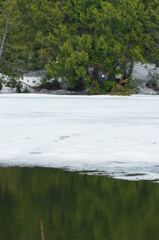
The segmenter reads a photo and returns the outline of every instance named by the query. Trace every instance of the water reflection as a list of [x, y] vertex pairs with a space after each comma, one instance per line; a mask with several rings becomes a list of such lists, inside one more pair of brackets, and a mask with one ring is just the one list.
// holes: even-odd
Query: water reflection
[[65, 172], [61, 170], [44, 168], [0, 168], [0, 240], [41, 240], [40, 224], [40, 220], [43, 219], [45, 240], [55, 239], [60, 240], [80, 239], [101, 240], [105, 239], [110, 240], [159, 240], [159, 234], [158, 226], [159, 218], [159, 184], [155, 184], [147, 181], [133, 182], [113, 179], [102, 176], [94, 176], [82, 175], [75, 173]]

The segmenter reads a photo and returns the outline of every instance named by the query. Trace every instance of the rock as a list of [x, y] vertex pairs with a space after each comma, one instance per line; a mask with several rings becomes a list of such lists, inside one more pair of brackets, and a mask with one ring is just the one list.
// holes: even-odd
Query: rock
[[154, 90], [158, 92], [159, 90], [159, 68], [155, 68], [153, 69], [148, 71], [147, 81], [146, 85]]

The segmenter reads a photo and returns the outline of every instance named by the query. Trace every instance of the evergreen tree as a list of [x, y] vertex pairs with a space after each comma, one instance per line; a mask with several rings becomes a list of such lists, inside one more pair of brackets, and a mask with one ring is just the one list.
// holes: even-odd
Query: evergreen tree
[[[147, 0], [88, 0], [53, 0], [55, 1], [45, 0], [41, 1], [35, 0], [0, 0], [0, 72], [10, 75], [17, 75], [27, 70], [33, 70], [46, 68], [49, 75], [56, 79], [62, 78], [72, 89], [81, 90], [87, 87], [99, 89], [104, 87], [105, 91], [109, 91], [114, 84], [116, 73], [122, 73], [125, 78], [130, 78], [133, 68], [135, 62], [143, 62], [147, 61], [158, 62], [159, 36], [159, 19], [158, 15], [159, 9], [158, 1], [154, 0], [150, 2]], [[106, 85], [103, 84], [106, 80]]]
[[[52, 33], [49, 40], [55, 45], [55, 49], [57, 49], [57, 55], [46, 67], [49, 73], [52, 77], [57, 78], [62, 77], [65, 81], [67, 78], [69, 86], [79, 89], [81, 89], [90, 85], [92, 81], [100, 82], [102, 75], [113, 71], [113, 65], [114, 59], [112, 55], [113, 50], [112, 43], [109, 39], [110, 34], [111, 30], [109, 25], [101, 27], [102, 15], [103, 15], [102, 10], [103, 11], [102, 1], [84, 1], [67, 1], [63, 2], [63, 5], [58, 5], [62, 13], [61, 23], [56, 27], [55, 32]], [[109, 18], [106, 16], [107, 20]], [[107, 8], [107, 12], [109, 11]]]
[[20, 17], [19, 11], [16, 0], [4, 0], [6, 1], [1, 1], [0, 24], [0, 72], [8, 75], [15, 76], [19, 76], [23, 70], [24, 57], [26, 53], [25, 38], [23, 35], [23, 25], [22, 21]]
[[146, 45], [144, 40], [145, 48], [145, 56], [148, 62], [149, 61], [157, 64], [155, 65], [158, 66], [159, 66], [159, 5], [157, 0], [154, 0], [150, 2], [146, 0], [143, 0], [144, 10], [146, 18], [145, 17], [144, 26], [144, 30], [148, 38], [147, 44]]

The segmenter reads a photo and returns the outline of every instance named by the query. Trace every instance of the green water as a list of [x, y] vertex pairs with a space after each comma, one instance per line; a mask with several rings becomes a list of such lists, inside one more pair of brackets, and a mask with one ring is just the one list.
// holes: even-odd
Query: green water
[[55, 169], [39, 168], [0, 168], [0, 240], [41, 240], [40, 221], [43, 220], [45, 240], [77, 240], [75, 239], [84, 240], [105, 240], [159, 240], [159, 185], [148, 181], [141, 181], [137, 182], [125, 181], [108, 178], [104, 176], [95, 176], [81, 175], [77, 173], [73, 173]]

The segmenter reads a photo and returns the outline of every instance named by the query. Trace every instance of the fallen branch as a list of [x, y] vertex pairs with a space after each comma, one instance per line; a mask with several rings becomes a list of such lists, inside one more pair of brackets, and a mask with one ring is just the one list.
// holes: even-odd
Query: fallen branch
[[35, 90], [40, 92], [41, 91], [37, 88], [39, 87], [31, 86], [28, 84], [24, 82], [20, 81], [21, 84], [24, 84], [29, 87]]

